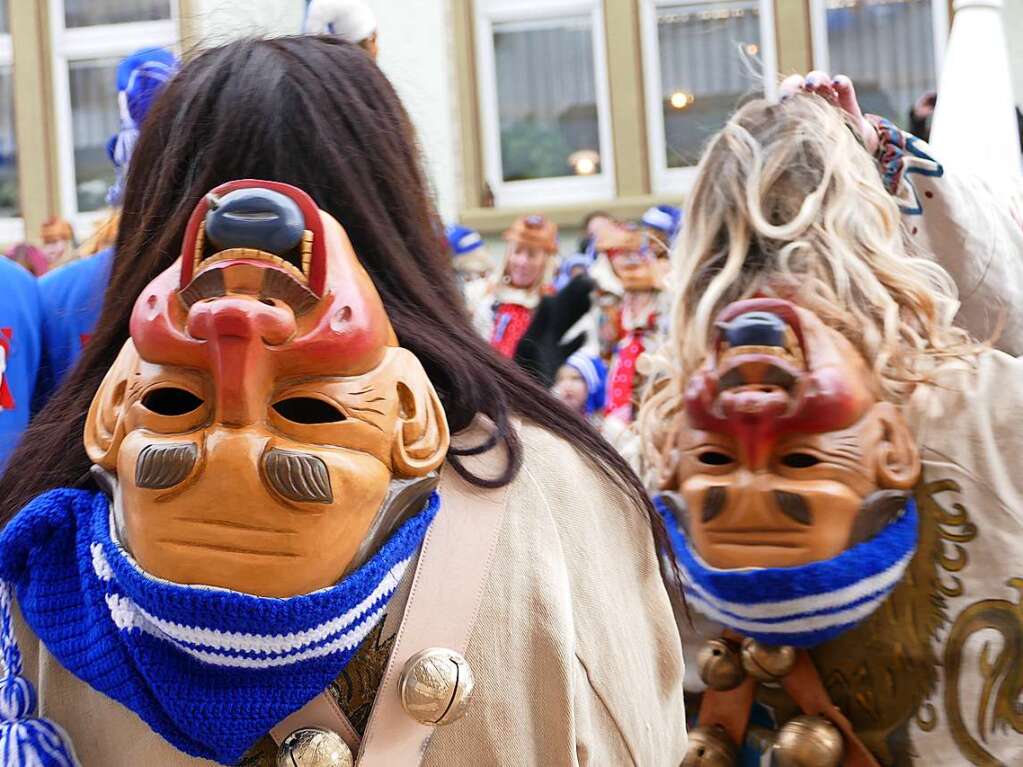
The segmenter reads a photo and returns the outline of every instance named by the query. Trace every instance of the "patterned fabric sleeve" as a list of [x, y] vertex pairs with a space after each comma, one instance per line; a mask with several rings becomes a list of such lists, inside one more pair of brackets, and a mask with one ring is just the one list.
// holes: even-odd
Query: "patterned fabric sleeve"
[[943, 166], [926, 143], [882, 118], [867, 116], [878, 132], [879, 142], [876, 158], [884, 185], [899, 203], [906, 232], [916, 251], [938, 262], [955, 281], [961, 308], [956, 321], [980, 341], [992, 341], [994, 346], [1015, 356], [1023, 354], [1023, 181], [1014, 188], [997, 188], [984, 177], [984, 168]]

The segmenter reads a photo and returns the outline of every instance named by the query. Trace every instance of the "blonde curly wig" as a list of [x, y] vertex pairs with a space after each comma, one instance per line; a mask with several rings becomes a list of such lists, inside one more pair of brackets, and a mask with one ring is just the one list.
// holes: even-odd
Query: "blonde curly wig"
[[674, 254], [669, 287], [675, 294], [666, 343], [647, 360], [652, 381], [638, 416], [647, 469], [662, 477], [673, 471], [674, 458], [664, 452], [680, 411], [684, 384], [705, 358], [716, 315], [728, 303], [758, 295], [782, 297], [816, 312], [823, 321], [842, 332], [872, 364], [887, 399], [902, 404], [917, 383], [926, 382], [938, 359], [970, 357], [981, 347], [952, 323], [959, 305], [954, 282], [941, 267], [912, 249], [896, 202], [882, 185], [877, 166], [842, 113], [816, 95], [797, 95], [779, 104], [756, 100], [739, 109], [705, 149], [693, 190], [688, 198], [686, 227]]

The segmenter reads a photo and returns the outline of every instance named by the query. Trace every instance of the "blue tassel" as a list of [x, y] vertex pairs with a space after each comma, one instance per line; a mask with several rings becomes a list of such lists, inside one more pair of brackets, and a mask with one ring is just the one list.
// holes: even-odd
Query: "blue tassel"
[[64, 730], [49, 720], [32, 716], [36, 708], [36, 696], [32, 684], [20, 675], [22, 668], [22, 658], [14, 636], [11, 608], [11, 591], [8, 583], [0, 581], [0, 647], [5, 673], [0, 685], [0, 767], [80, 767], [69, 738]]

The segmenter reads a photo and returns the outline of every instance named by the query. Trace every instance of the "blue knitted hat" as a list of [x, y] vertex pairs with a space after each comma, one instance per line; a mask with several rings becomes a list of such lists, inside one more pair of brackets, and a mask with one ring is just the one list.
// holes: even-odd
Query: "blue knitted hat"
[[681, 229], [683, 218], [683, 213], [679, 208], [668, 205], [658, 205], [650, 208], [642, 215], [641, 222], [644, 226], [654, 229], [662, 233], [670, 247]]
[[484, 247], [485, 243], [481, 235], [476, 231], [470, 228], [459, 225], [452, 225], [445, 228], [445, 235], [453, 253], [456, 258], [473, 252]]
[[123, 193], [123, 184], [129, 162], [137, 141], [139, 130], [155, 99], [177, 71], [179, 63], [173, 53], [161, 48], [144, 48], [124, 58], [119, 65], [116, 74], [121, 124], [119, 131], [108, 141], [107, 152], [117, 171], [116, 183], [108, 190], [107, 202], [113, 205], [120, 204]]
[[603, 361], [598, 357], [592, 357], [576, 351], [567, 359], [565, 364], [576, 370], [586, 383], [588, 390], [588, 396], [586, 406], [586, 414], [589, 415], [602, 409], [605, 403], [607, 370]]

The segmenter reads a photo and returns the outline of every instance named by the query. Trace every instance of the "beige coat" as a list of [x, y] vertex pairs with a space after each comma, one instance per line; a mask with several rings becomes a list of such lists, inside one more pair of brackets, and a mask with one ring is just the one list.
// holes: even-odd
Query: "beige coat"
[[[686, 742], [681, 679], [683, 674], [679, 634], [661, 578], [646, 516], [567, 445], [539, 428], [526, 425], [520, 431], [526, 455], [522, 470], [511, 486], [496, 553], [465, 656], [477, 677], [474, 698], [464, 718], [435, 732], [422, 763], [427, 767], [623, 765], [676, 767], [683, 757]], [[72, 677], [30, 636], [23, 637], [27, 674], [37, 684], [43, 714], [66, 727], [84, 767], [188, 767], [212, 763], [178, 754], [131, 712]], [[272, 749], [266, 744], [243, 763], [256, 767], [273, 767]], [[399, 621], [391, 614], [371, 644], [385, 648]], [[459, 481], [448, 466], [444, 482]]]

